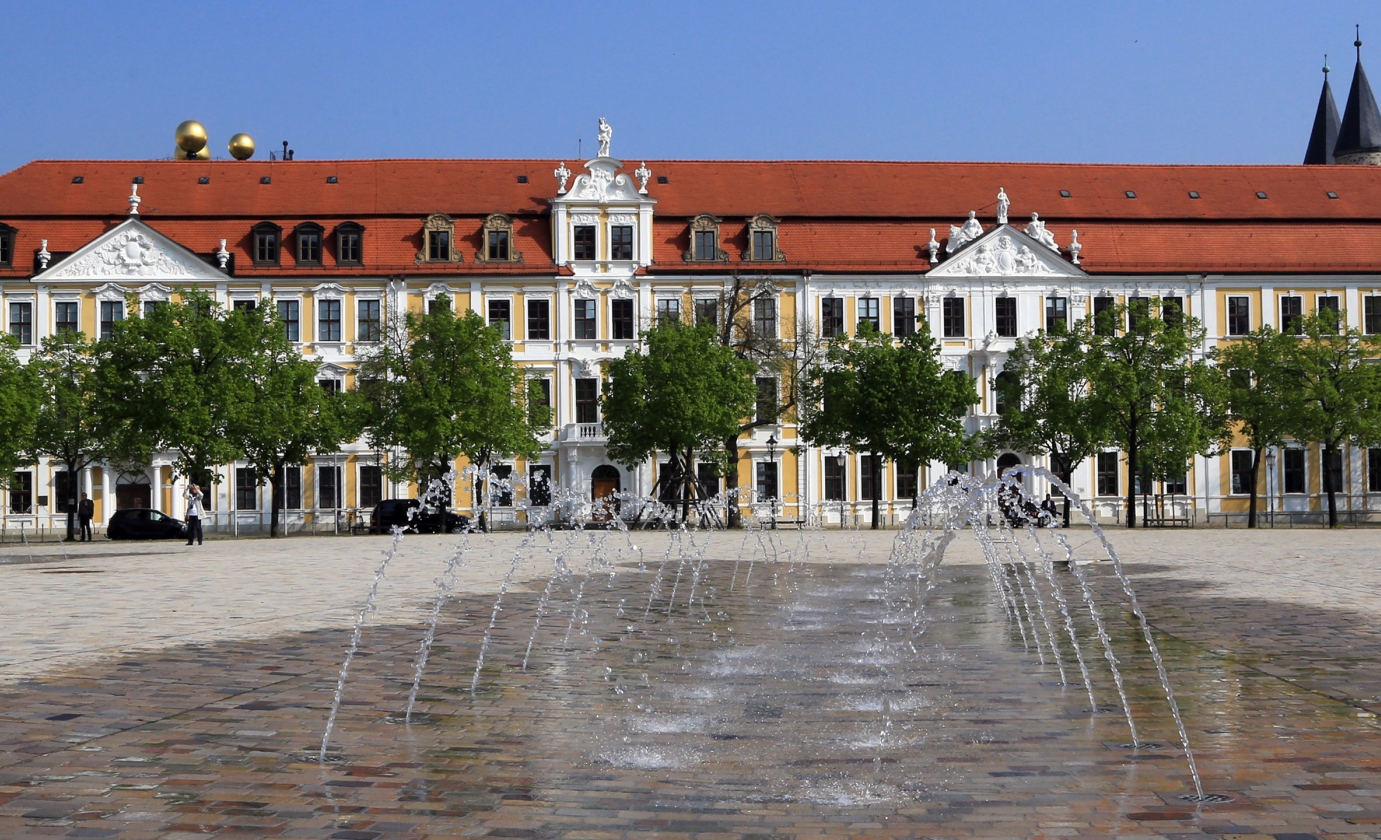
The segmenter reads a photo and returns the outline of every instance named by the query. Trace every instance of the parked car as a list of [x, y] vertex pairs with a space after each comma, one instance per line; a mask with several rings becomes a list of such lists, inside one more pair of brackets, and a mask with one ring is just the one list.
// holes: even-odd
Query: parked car
[[186, 523], [153, 509], [141, 508], [127, 508], [115, 511], [111, 518], [107, 527], [107, 535], [111, 540], [130, 539], [187, 539], [188, 531]]
[[390, 534], [394, 526], [400, 526], [406, 531], [417, 533], [457, 533], [470, 530], [470, 519], [447, 509], [443, 514], [441, 509], [432, 505], [423, 506], [418, 499], [395, 499], [379, 501], [373, 508], [369, 530], [371, 534]]

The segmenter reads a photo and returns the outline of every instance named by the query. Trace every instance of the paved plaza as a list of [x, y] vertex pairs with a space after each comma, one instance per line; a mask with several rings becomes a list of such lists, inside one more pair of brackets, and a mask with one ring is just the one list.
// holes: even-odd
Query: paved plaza
[[[1135, 750], [1096, 629], [1076, 599], [1070, 610], [1096, 702], [1092, 709], [1071, 645], [1040, 649], [1003, 607], [976, 540], [966, 532], [949, 549], [923, 613], [908, 612], [886, 593], [912, 586], [885, 565], [897, 532], [731, 533], [674, 538], [661, 532], [469, 536], [409, 724], [400, 722], [437, 587], [459, 538], [410, 535], [398, 545], [360, 639], [325, 763], [316, 759], [356, 614], [392, 542], [388, 537], [216, 540], [196, 549], [174, 544], [0, 545], [0, 589], [6, 620], [0, 650], [0, 837], [182, 838], [671, 837], [1102, 837], [1381, 838], [1381, 532], [1366, 531], [1110, 531], [1156, 633], [1206, 790], [1224, 800], [1196, 806], [1180, 798], [1194, 789], [1156, 671], [1108, 563], [1082, 567], [1096, 592], [1142, 744]], [[1091, 531], [1063, 531], [1077, 559], [1099, 556]], [[1078, 582], [1067, 568], [1055, 573], [1072, 599]], [[1029, 535], [1010, 548], [1036, 554]]]

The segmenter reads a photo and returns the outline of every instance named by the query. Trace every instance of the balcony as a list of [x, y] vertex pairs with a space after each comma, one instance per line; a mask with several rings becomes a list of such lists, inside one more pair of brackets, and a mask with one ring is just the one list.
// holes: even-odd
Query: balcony
[[565, 425], [560, 439], [566, 442], [589, 443], [604, 443], [607, 439], [601, 423], [573, 423]]

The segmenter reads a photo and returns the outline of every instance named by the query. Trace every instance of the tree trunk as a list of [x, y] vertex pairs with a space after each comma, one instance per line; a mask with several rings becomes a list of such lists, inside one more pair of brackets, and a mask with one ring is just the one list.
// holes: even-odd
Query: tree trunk
[[[76, 480], [77, 472], [74, 468], [74, 464], [70, 461], [65, 464], [68, 478], [67, 486], [64, 490], [68, 497], [65, 501], [67, 509], [66, 524], [66, 541], [70, 542], [75, 540], [75, 528], [76, 500], [71, 497], [75, 495], [73, 484]], [[157, 503], [155, 499], [155, 508]]]
[[737, 435], [727, 439], [725, 443], [727, 458], [727, 466], [725, 474], [726, 500], [726, 523], [728, 528], [741, 528], [741, 515], [738, 502], [738, 480], [739, 476], [738, 467], [739, 455]]
[[880, 526], [879, 501], [881, 483], [880, 478], [880, 456], [874, 451], [870, 456], [872, 468], [872, 474], [870, 478], [870, 489], [872, 505], [871, 516], [871, 530], [878, 530]]
[[271, 538], [276, 537], [278, 529], [280, 512], [283, 502], [285, 467], [281, 463], [276, 465], [270, 482], [271, 494], [270, 533]]
[[1136, 483], [1138, 475], [1138, 441], [1136, 435], [1131, 435], [1129, 440], [1128, 459], [1129, 479], [1126, 498], [1127, 506], [1126, 524], [1128, 528], [1136, 528], [1136, 513], [1135, 509], [1136, 493]]
[[[1070, 486], [1072, 482], [1072, 466], [1065, 457], [1057, 456], [1052, 456], [1052, 464], [1055, 468], [1056, 475], [1065, 485]], [[1071, 517], [1071, 503], [1069, 497], [1062, 492], [1063, 502], [1062, 508], [1063, 524], [1065, 528], [1070, 527]]]
[[1341, 476], [1335, 474], [1333, 467], [1333, 454], [1336, 448], [1336, 444], [1326, 441], [1324, 449], [1324, 467], [1323, 474], [1327, 495], [1329, 528], [1335, 528], [1338, 523], [1336, 501], [1335, 495]]
[[1248, 528], [1254, 528], [1258, 527], [1257, 503], [1258, 499], [1257, 485], [1259, 465], [1263, 449], [1259, 447], [1253, 450], [1253, 459], [1250, 471], [1250, 484], [1249, 507]]

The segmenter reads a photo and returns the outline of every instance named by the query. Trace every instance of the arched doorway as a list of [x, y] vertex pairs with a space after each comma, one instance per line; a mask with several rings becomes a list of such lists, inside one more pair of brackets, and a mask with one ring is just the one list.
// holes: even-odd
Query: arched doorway
[[1017, 455], [1011, 452], [1002, 454], [997, 460], [997, 473], [998, 477], [1002, 477], [1007, 470], [1021, 465], [1021, 458]]
[[149, 475], [141, 473], [122, 473], [117, 477], [115, 489], [115, 509], [140, 508], [152, 508], [152, 491]]
[[612, 500], [600, 505], [601, 500], [610, 500], [621, 488], [621, 477], [617, 468], [606, 464], [595, 468], [591, 474], [591, 499], [595, 504], [594, 519], [601, 521], [608, 519], [610, 515]]

